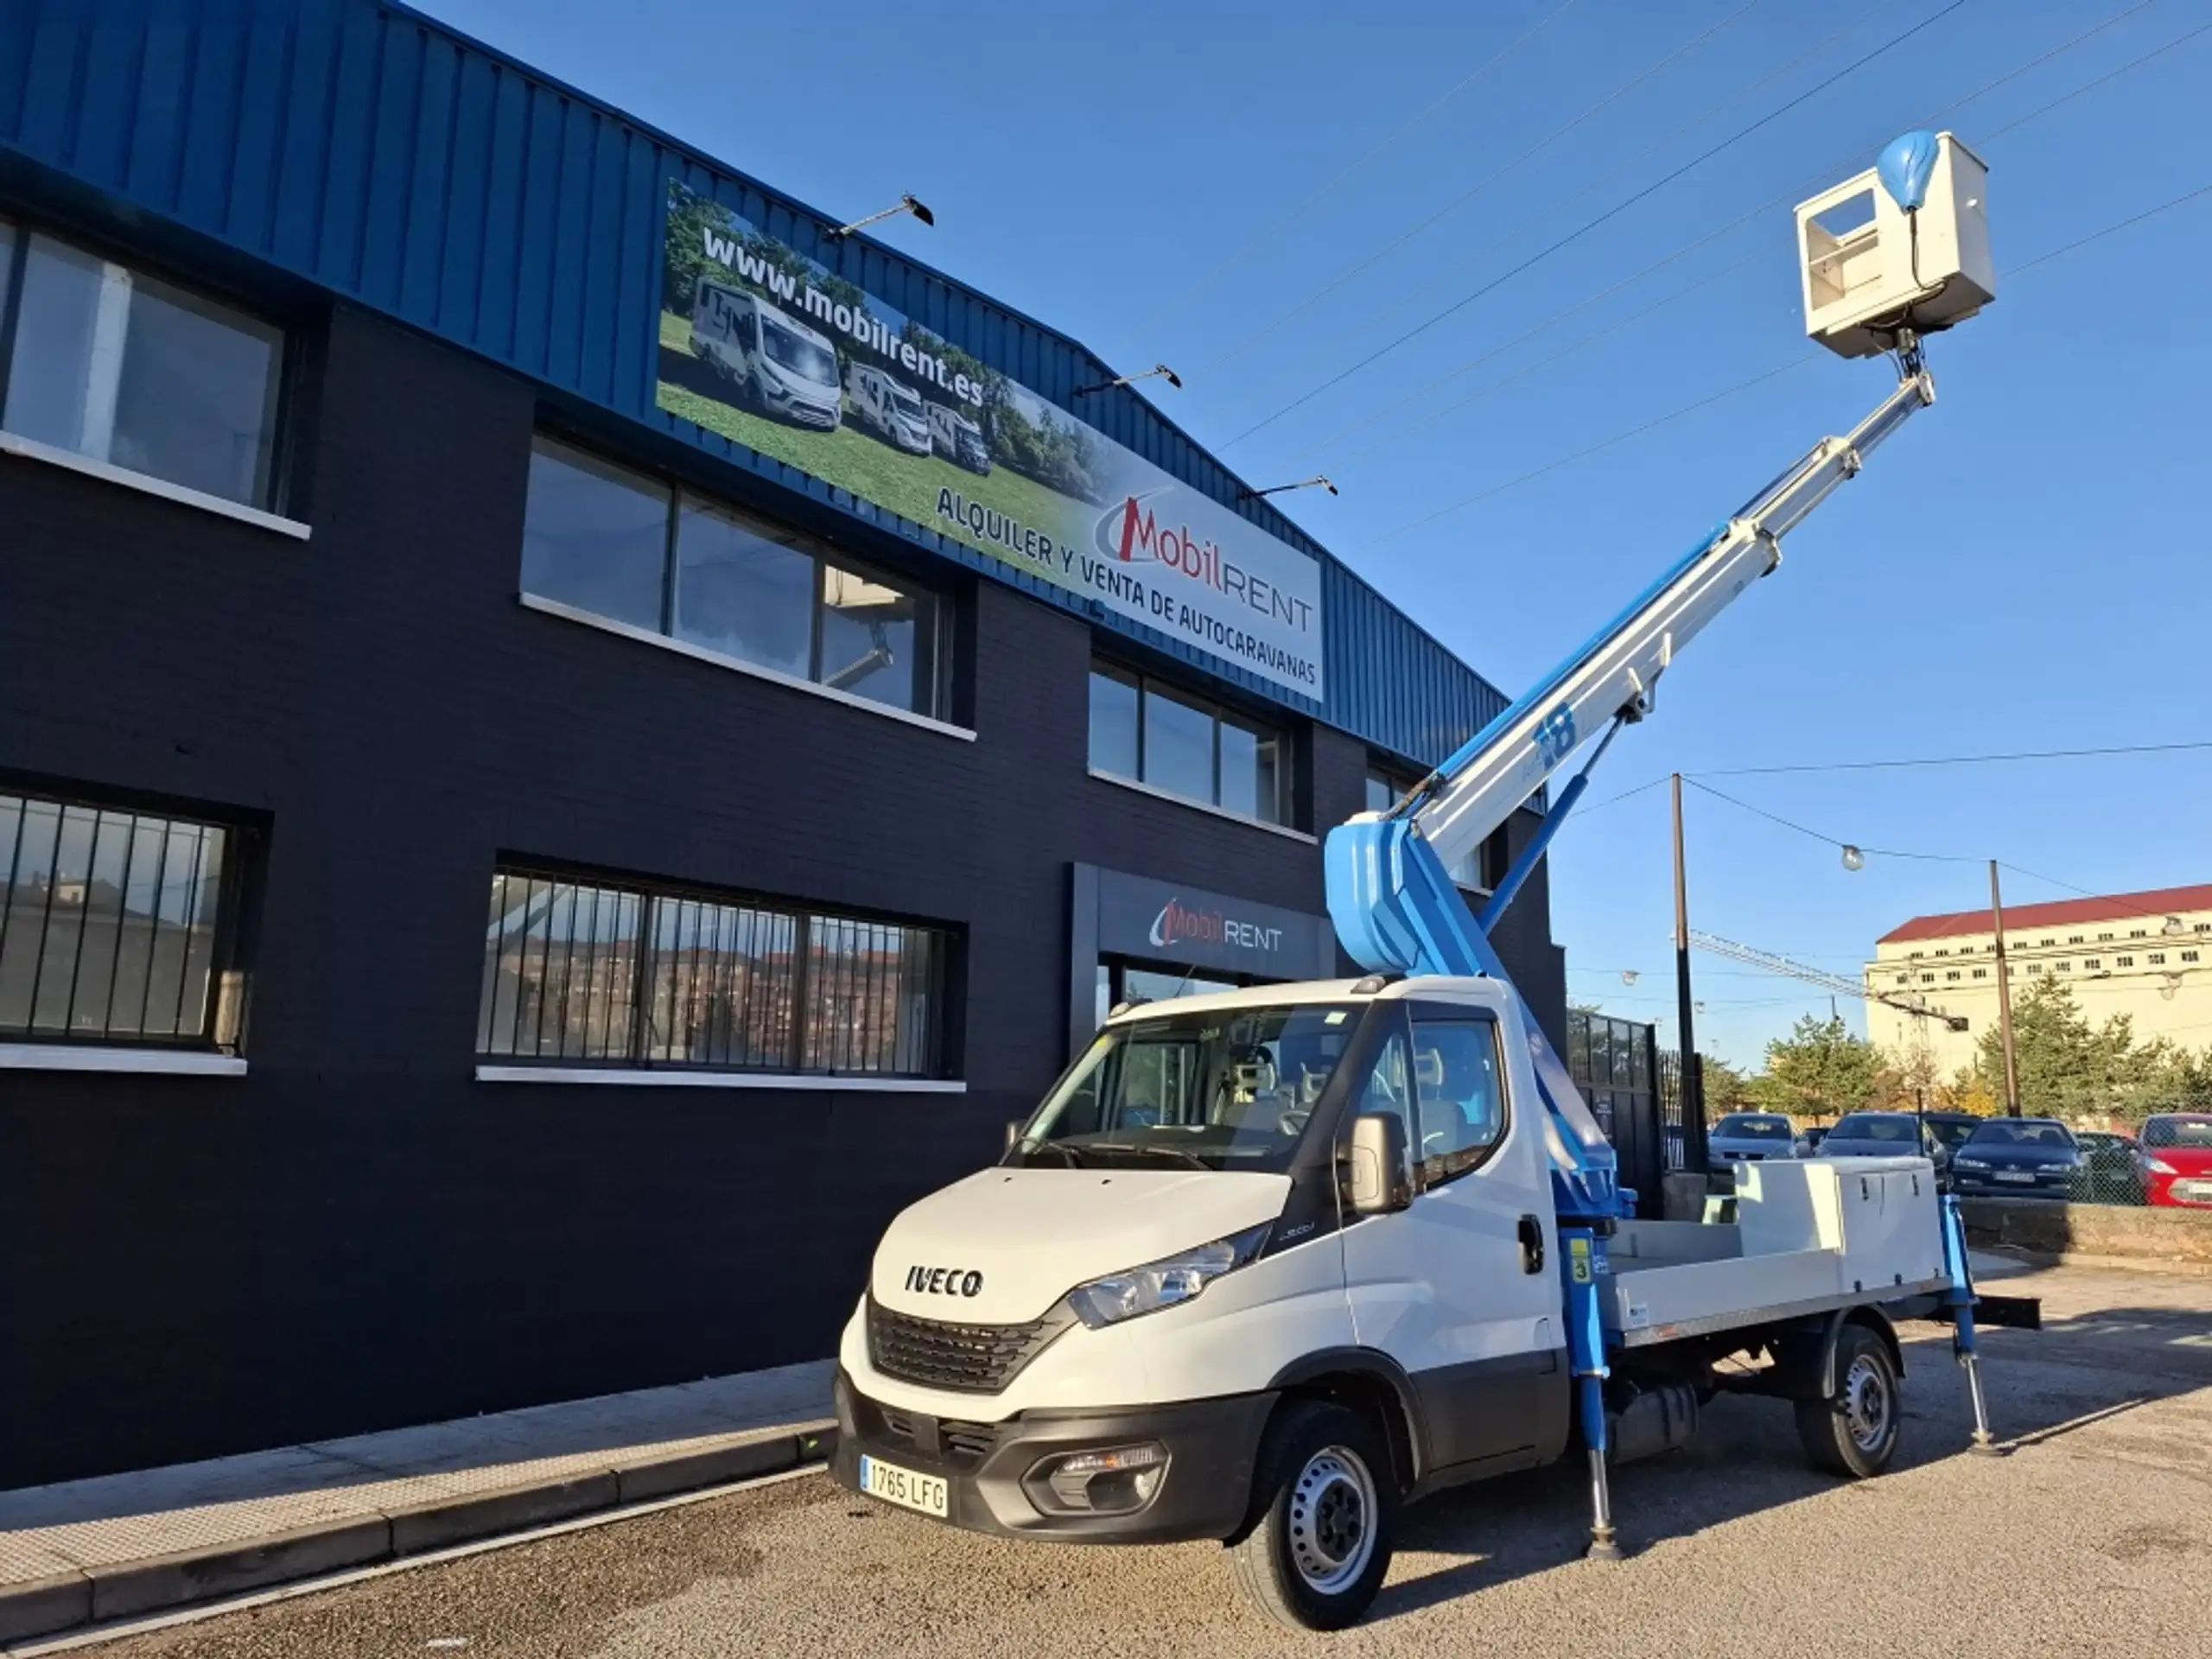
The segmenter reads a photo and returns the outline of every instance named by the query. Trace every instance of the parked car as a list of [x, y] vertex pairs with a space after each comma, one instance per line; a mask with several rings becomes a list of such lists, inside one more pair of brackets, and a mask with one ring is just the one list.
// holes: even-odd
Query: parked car
[[1821, 1157], [1884, 1156], [1927, 1156], [1934, 1162], [1939, 1177], [1946, 1171], [1952, 1154], [1931, 1129], [1923, 1136], [1917, 1116], [1910, 1112], [1867, 1111], [1847, 1114], [1831, 1128], [1821, 1146]]
[[2154, 1115], [2145, 1120], [2139, 1142], [2137, 1165], [2141, 1175], [2145, 1202], [2153, 1206], [2212, 1207], [2212, 1113], [2171, 1113]]
[[[1961, 1146], [1990, 1120], [1969, 1113], [1937, 1111], [1921, 1114], [1931, 1136], [1949, 1154], [1955, 1156]], [[1938, 1160], [1940, 1168], [1943, 1160]]]
[[1795, 1156], [1795, 1141], [1790, 1120], [1778, 1113], [1739, 1112], [1728, 1114], [1713, 1124], [1707, 1134], [1709, 1159], [1714, 1165], [1787, 1159]]
[[1952, 1190], [1961, 1196], [1991, 1196], [2070, 1199], [2086, 1163], [2071, 1132], [2056, 1119], [2007, 1118], [1986, 1120], [1952, 1154], [1949, 1169]]
[[2143, 1178], [2139, 1164], [2139, 1144], [2133, 1137], [2112, 1132], [2076, 1130], [2074, 1136], [2083, 1154], [2083, 1166], [2076, 1179], [2075, 1196], [2077, 1202], [2139, 1205], [2145, 1202]]

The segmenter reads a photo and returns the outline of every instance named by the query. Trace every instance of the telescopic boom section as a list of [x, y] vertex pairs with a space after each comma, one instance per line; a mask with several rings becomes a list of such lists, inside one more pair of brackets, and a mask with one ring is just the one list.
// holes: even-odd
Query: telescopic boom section
[[[1862, 466], [1871, 451], [1934, 397], [1933, 384], [1912, 353], [1897, 389], [1848, 436], [1827, 438], [1713, 531], [1624, 612], [1385, 813], [1362, 814], [1330, 832], [1325, 855], [1331, 918], [1346, 952], [1371, 972], [1506, 977], [1487, 933], [1580, 792], [1587, 771], [1561, 791], [1535, 845], [1523, 853], [1478, 919], [1446, 872], [1497, 829], [1592, 735], [1649, 713], [1656, 683], [1684, 646], [1753, 582], [1779, 564], [1781, 539]], [[1561, 1212], [1606, 1217], [1617, 1212], [1611, 1147], [1523, 1003], [1524, 1020], [1553, 1122], [1548, 1125]]]

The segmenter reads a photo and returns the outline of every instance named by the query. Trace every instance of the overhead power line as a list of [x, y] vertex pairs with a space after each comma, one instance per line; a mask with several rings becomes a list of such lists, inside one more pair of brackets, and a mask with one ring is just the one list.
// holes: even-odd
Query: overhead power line
[[1948, 4], [1767, 113], [1559, 238], [1495, 277], [1281, 407], [1228, 441], [1224, 448], [1243, 441], [1402, 346], [1509, 281], [1558, 252], [1772, 123], [1784, 114], [1866, 67], [1967, 3], [1967, 0], [1950, 0]]
[[[1819, 352], [1814, 350], [1520, 474], [1440, 507], [1370, 539], [1358, 550], [1365, 550], [1646, 433], [1822, 359]], [[2000, 272], [2001, 278], [2011, 279], [2109, 236], [2212, 194], [2212, 183], [2207, 183]]]
[[2212, 739], [2151, 744], [1988, 753], [1960, 756], [1905, 758], [1782, 765], [1707, 770], [1686, 777], [1708, 778], [1935, 767], [2138, 755], [2212, 749]]
[[[1440, 386], [1503, 354], [1602, 301], [1637, 284], [1694, 252], [1817, 188], [1854, 159], [1848, 155], [1812, 175], [1802, 184], [1769, 198], [1731, 220], [1445, 372], [1377, 410], [1351, 420], [1297, 453], [1302, 455], [1327, 448], [1348, 434], [1376, 423]], [[2021, 77], [2079, 48], [2113, 27], [2147, 8], [2155, 0], [2140, 1], [1923, 115], [1916, 124], [1926, 126], [1958, 112]], [[2088, 91], [2156, 60], [2212, 29], [2209, 23], [2175, 39], [1978, 137], [1980, 145], [2021, 128]], [[1542, 362], [1551, 363], [1765, 256], [1756, 251], [1676, 294], [1586, 337]], [[1463, 410], [1528, 373], [1525, 368], [1492, 383], [1459, 402], [1427, 411], [1422, 418], [1433, 419]]]
[[1281, 227], [1300, 218], [1467, 90], [1470, 86], [1517, 53], [1571, 9], [1578, 0], [1564, 0], [1535, 23], [1468, 73], [1427, 106], [1294, 207], [1271, 218], [1234, 251], [1202, 273], [1191, 285], [1137, 321], [1132, 329], [1141, 330], [1179, 308], [1223, 275], [1244, 262]]
[[1521, 168], [1636, 89], [1757, 8], [1765, 0], [1750, 0], [1652, 64], [1510, 160], [1491, 169], [1471, 186], [1257, 329], [1199, 365], [1196, 372], [1205, 373], [1236, 358], [1467, 204], [1497, 181]]

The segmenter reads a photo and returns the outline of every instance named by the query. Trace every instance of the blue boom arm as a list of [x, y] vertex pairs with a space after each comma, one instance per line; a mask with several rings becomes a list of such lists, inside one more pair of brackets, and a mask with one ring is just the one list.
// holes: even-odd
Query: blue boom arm
[[[1370, 971], [1408, 975], [1480, 976], [1510, 982], [1488, 936], [1580, 796], [1592, 766], [1619, 728], [1650, 712], [1654, 686], [1679, 649], [1752, 582], [1780, 563], [1780, 538], [1859, 468], [1870, 451], [1934, 397], [1933, 382], [1916, 361], [1894, 392], [1847, 437], [1826, 439], [1695, 546], [1625, 610], [1386, 812], [1363, 814], [1330, 831], [1324, 855], [1330, 913], [1344, 950]], [[1522, 1018], [1547, 1113], [1555, 1196], [1562, 1221], [1605, 1220], [1624, 1211], [1611, 1147], [1523, 1001]], [[1477, 918], [1447, 873], [1565, 764], [1589, 734], [1605, 732], [1582, 772], [1562, 790], [1539, 832]]]

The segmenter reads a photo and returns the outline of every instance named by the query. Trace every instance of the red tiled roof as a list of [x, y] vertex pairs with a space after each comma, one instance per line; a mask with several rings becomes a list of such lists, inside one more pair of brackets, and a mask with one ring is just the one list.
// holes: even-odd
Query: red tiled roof
[[[2005, 927], [2008, 938], [2014, 931], [2120, 919], [2161, 919], [2168, 914], [2212, 909], [2212, 884], [2005, 907]], [[1993, 931], [1993, 912], [1985, 910], [1916, 917], [1881, 937], [1878, 944], [1910, 942]]]

